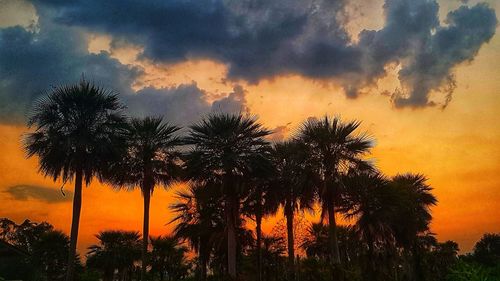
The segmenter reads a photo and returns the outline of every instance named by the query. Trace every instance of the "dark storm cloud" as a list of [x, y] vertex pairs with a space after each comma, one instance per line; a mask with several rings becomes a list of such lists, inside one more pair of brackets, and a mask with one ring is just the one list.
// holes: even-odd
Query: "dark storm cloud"
[[436, 32], [426, 43], [427, 44], [416, 49], [413, 58], [399, 71], [399, 78], [402, 84], [412, 91], [408, 97], [395, 96], [395, 105], [400, 107], [409, 105], [418, 106], [433, 105], [428, 99], [428, 94], [431, 90], [439, 89], [446, 94], [444, 106], [451, 100], [451, 95], [455, 87], [455, 81], [452, 71], [454, 66], [465, 61], [471, 61], [477, 54], [482, 43], [488, 41], [495, 32], [496, 25], [497, 21], [494, 12], [487, 6], [482, 3], [471, 8], [463, 7], [449, 13], [446, 19], [447, 26], [438, 28]]
[[4, 192], [9, 194], [16, 200], [25, 201], [29, 199], [33, 199], [43, 201], [47, 203], [57, 203], [71, 201], [73, 195], [72, 191], [64, 190], [64, 194], [59, 190], [47, 187], [40, 186], [26, 185], [16, 185], [7, 188]]
[[[211, 111], [212, 105], [205, 100], [205, 93], [194, 84], [180, 85], [175, 87], [158, 89], [148, 88], [135, 92], [131, 87], [134, 82], [142, 73], [142, 69], [133, 66], [121, 64], [118, 60], [111, 58], [109, 53], [103, 52], [96, 54], [88, 52], [88, 40], [86, 34], [80, 29], [55, 24], [44, 17], [39, 23], [39, 31], [31, 31], [19, 26], [4, 28], [0, 28], [0, 123], [23, 123], [31, 104], [43, 95], [52, 86], [77, 82], [85, 73], [85, 78], [94, 81], [101, 86], [118, 92], [132, 115], [138, 116], [153, 115], [165, 115], [166, 119], [179, 124], [187, 124], [195, 120], [201, 115]], [[218, 104], [228, 104], [224, 107], [238, 107], [240, 102], [244, 103], [244, 92], [222, 97]], [[45, 9], [39, 10], [43, 16], [51, 13]]]
[[295, 73], [314, 78], [334, 78], [342, 83], [348, 97], [356, 98], [361, 88], [371, 85], [386, 74], [384, 68], [387, 64], [395, 62], [402, 65], [399, 78], [403, 88], [392, 94], [396, 107], [410, 106], [415, 107], [434, 105], [429, 99], [430, 90], [441, 90], [448, 101], [454, 88], [453, 68], [461, 62], [472, 60], [481, 46], [494, 35], [497, 22], [495, 12], [483, 3], [470, 8], [465, 6], [449, 13], [445, 25], [440, 24], [438, 16], [439, 5], [433, 0], [387, 0], [384, 5], [385, 25], [381, 30], [365, 30], [361, 32], [359, 43], [353, 43], [345, 29], [347, 0], [273, 1], [142, 1], [128, 0], [103, 3], [97, 0], [85, 1], [61, 1], [39, 0], [38, 4], [55, 10], [52, 16], [55, 21], [71, 26], [82, 26], [94, 31], [106, 32], [118, 39], [127, 39], [144, 46], [143, 56], [155, 60], [165, 62], [181, 61], [191, 57], [206, 57], [223, 61], [229, 65], [229, 78], [243, 78], [251, 82], [285, 73]]
[[398, 63], [402, 66], [398, 75], [402, 88], [391, 94], [396, 107], [419, 107], [435, 105], [429, 98], [430, 91], [439, 90], [444, 94], [444, 104], [449, 101], [455, 85], [453, 70], [460, 63], [473, 60], [481, 46], [493, 37], [497, 22], [495, 11], [483, 3], [469, 8], [465, 6], [449, 13], [445, 24], [439, 23], [438, 12], [439, 6], [435, 0], [385, 0], [385, 25], [379, 30], [364, 30], [359, 35], [359, 42], [353, 42], [345, 28], [347, 0], [288, 0], [196, 1], [192, 0], [156, 1], [125, 0], [121, 1], [79, 0], [72, 1], [52, 0], [34, 0], [39, 20], [39, 31], [31, 32], [20, 27], [0, 28], [0, 122], [21, 122], [29, 105], [50, 85], [77, 81], [82, 73], [107, 87], [121, 92], [134, 114], [166, 114], [168, 118], [180, 123], [185, 123], [193, 118], [189, 114], [202, 114], [220, 108], [230, 111], [245, 109], [244, 96], [236, 90], [212, 105], [203, 100], [204, 92], [194, 84], [162, 89], [147, 88], [135, 93], [131, 88], [132, 83], [142, 74], [142, 69], [121, 64], [107, 53], [91, 54], [87, 51], [88, 43], [83, 30], [111, 34], [115, 43], [130, 42], [141, 45], [144, 49], [141, 57], [160, 62], [178, 62], [194, 57], [215, 59], [226, 63], [229, 68], [228, 78], [242, 78], [252, 82], [282, 74], [298, 74], [315, 79], [333, 79], [342, 84], [348, 97], [355, 98], [363, 87], [370, 86], [386, 74], [385, 67], [390, 63]]
[[207, 93], [201, 89], [194, 83], [188, 84], [183, 84], [173, 87], [159, 89], [150, 87], [143, 89], [132, 95], [124, 95], [123, 98], [131, 113], [136, 116], [157, 115], [165, 116], [165, 119], [176, 124], [185, 126], [197, 121], [200, 117], [212, 112], [236, 113], [247, 112], [246, 99], [247, 92], [242, 86], [238, 85], [234, 87], [233, 91], [227, 94], [222, 94], [220, 98], [210, 103], [206, 99]]
[[0, 29], [0, 123], [22, 122], [30, 105], [52, 85], [59, 85], [65, 83], [78, 81], [83, 73], [87, 73], [86, 79], [98, 81], [102, 85], [120, 92], [130, 93], [130, 86], [140, 73], [140, 69], [123, 65], [116, 60], [109, 57], [109, 53], [91, 54], [86, 50], [87, 46], [86, 38], [80, 31], [64, 27], [59, 27], [50, 24], [41, 26], [40, 32], [32, 32], [18, 26]]

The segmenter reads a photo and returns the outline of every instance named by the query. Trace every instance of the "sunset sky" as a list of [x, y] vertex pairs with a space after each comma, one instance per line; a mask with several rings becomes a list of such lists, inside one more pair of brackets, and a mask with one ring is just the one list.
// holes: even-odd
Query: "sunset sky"
[[[64, 185], [65, 197], [60, 192], [61, 184], [37, 173], [37, 159], [26, 159], [21, 143], [22, 135], [27, 132], [26, 117], [31, 104], [53, 86], [78, 81], [82, 75], [119, 93], [131, 116], [162, 115], [173, 124], [188, 125], [209, 112], [243, 112], [258, 116], [260, 121], [275, 132], [271, 140], [278, 141], [289, 137], [304, 119], [326, 115], [362, 120], [361, 131], [366, 131], [377, 140], [370, 157], [381, 171], [390, 176], [406, 172], [426, 174], [439, 202], [433, 210], [432, 230], [440, 240], [453, 240], [459, 242], [462, 252], [468, 252], [484, 232], [500, 232], [500, 40], [497, 19], [500, 8], [500, 1], [434, 0], [384, 0], [230, 1], [117, 1], [103, 5], [100, 1], [0, 0], [0, 217], [7, 217], [19, 222], [27, 218], [36, 221], [48, 221], [68, 233], [71, 217], [71, 182]], [[84, 191], [78, 250], [82, 252], [95, 241], [94, 234], [103, 229], [141, 230], [142, 221], [142, 199], [139, 192], [116, 191], [95, 181]], [[168, 208], [178, 185], [168, 191], [156, 189], [151, 204], [151, 235], [168, 234], [172, 226], [167, 224], [172, 216]], [[264, 230], [269, 231], [280, 221], [280, 217], [267, 220]]]

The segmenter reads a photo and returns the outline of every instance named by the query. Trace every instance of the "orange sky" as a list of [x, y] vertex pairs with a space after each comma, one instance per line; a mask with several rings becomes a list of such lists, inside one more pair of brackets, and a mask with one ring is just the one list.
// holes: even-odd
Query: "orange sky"
[[[257, 116], [269, 129], [286, 125], [285, 133], [291, 133], [301, 121], [310, 116], [339, 115], [346, 119], [358, 119], [363, 121], [362, 127], [378, 140], [371, 156], [384, 174], [393, 175], [399, 172], [424, 173], [428, 178], [440, 203], [433, 210], [432, 231], [436, 233], [439, 240], [453, 239], [459, 243], [462, 251], [469, 251], [484, 232], [500, 232], [500, 119], [499, 115], [500, 103], [500, 38], [497, 34], [490, 42], [483, 47], [473, 62], [459, 66], [456, 71], [458, 85], [452, 101], [446, 109], [428, 108], [414, 110], [393, 108], [388, 97], [380, 94], [385, 89], [393, 89], [398, 86], [394, 74], [380, 81], [377, 86], [366, 90], [366, 94], [354, 100], [347, 99], [334, 82], [315, 81], [297, 76], [288, 76], [262, 81], [256, 85], [238, 81], [230, 83], [221, 82], [227, 70], [225, 66], [214, 61], [190, 61], [175, 65], [157, 65], [132, 58], [138, 47], [129, 46], [115, 51], [112, 55], [124, 63], [141, 64], [146, 70], [146, 74], [137, 84], [138, 88], [149, 85], [166, 86], [195, 81], [200, 88], [206, 91], [208, 100], [219, 94], [229, 92], [235, 83], [242, 84], [247, 91], [246, 99], [249, 111]], [[38, 221], [46, 220], [68, 233], [71, 217], [71, 201], [49, 203], [34, 199], [16, 200], [6, 189], [16, 185], [31, 185], [42, 186], [58, 190], [61, 185], [38, 175], [36, 159], [25, 159], [20, 143], [21, 136], [27, 129], [21, 126], [0, 125], [0, 217], [8, 217], [19, 222], [26, 218]], [[107, 229], [141, 230], [142, 221], [142, 199], [139, 192], [118, 192], [96, 183], [84, 189], [79, 243], [78, 248], [82, 253], [95, 240], [93, 235], [100, 230]], [[151, 234], [156, 235], [169, 233], [171, 227], [166, 225], [172, 216], [168, 209], [174, 192], [158, 189], [153, 196], [151, 210]], [[109, 42], [105, 36], [93, 34], [91, 38], [90, 51], [107, 50]], [[355, 31], [366, 25], [377, 26], [376, 16], [372, 21], [359, 20], [350, 27]], [[269, 231], [277, 220], [270, 220], [265, 227]], [[460, 4], [449, 1], [443, 5], [455, 6]], [[500, 4], [492, 2], [494, 7], [499, 10]], [[72, 189], [68, 182], [65, 189]]]

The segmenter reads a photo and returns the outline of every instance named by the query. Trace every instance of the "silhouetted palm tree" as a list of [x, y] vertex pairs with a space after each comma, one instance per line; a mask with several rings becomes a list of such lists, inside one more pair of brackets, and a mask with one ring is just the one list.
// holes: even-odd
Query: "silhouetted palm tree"
[[268, 149], [268, 142], [263, 138], [271, 133], [265, 129], [253, 118], [238, 115], [214, 114], [208, 116], [200, 122], [190, 127], [190, 131], [186, 140], [187, 144], [193, 145], [193, 149], [186, 158], [186, 166], [188, 170], [188, 178], [192, 180], [204, 181], [209, 180], [220, 183], [224, 197], [225, 220], [227, 229], [227, 267], [229, 278], [236, 278], [236, 235], [237, 222], [239, 219], [240, 199], [246, 188], [245, 183], [249, 179], [261, 162], [266, 161], [264, 154]]
[[105, 281], [111, 281], [114, 277], [115, 270], [117, 270], [121, 280], [130, 280], [125, 277], [130, 274], [135, 261], [139, 260], [141, 251], [140, 248], [140, 236], [138, 232], [130, 231], [103, 231], [95, 236], [99, 240], [99, 244], [93, 245], [89, 247], [89, 251], [87, 255], [87, 266], [101, 270]]
[[379, 173], [351, 173], [344, 178], [343, 183], [346, 188], [346, 197], [344, 203], [344, 212], [347, 219], [356, 219], [355, 229], [360, 238], [367, 246], [367, 256], [366, 260], [367, 266], [364, 271], [366, 280], [379, 280], [379, 274], [377, 270], [381, 267], [375, 265], [381, 260], [376, 255], [377, 249], [390, 247], [393, 235], [390, 223], [392, 218], [397, 210], [393, 205], [398, 199], [397, 195], [388, 188], [389, 180]]
[[188, 269], [186, 264], [184, 255], [188, 251], [187, 247], [179, 246], [179, 241], [177, 238], [168, 236], [161, 236], [157, 237], [151, 237], [152, 252], [151, 253], [151, 266], [152, 264], [151, 273], [159, 275], [160, 281], [164, 281], [166, 276], [168, 281], [179, 280], [184, 278], [187, 273]]
[[500, 264], [500, 233], [485, 233], [481, 238], [475, 245], [473, 251], [473, 258], [478, 262], [484, 265], [489, 266], [494, 266]]
[[275, 199], [275, 195], [271, 190], [272, 186], [270, 182], [271, 178], [260, 178], [262, 179], [257, 179], [251, 183], [250, 182], [251, 188], [249, 195], [245, 199], [243, 203], [242, 211], [247, 216], [255, 220], [256, 224], [255, 231], [256, 239], [255, 243], [257, 260], [257, 269], [258, 281], [262, 280], [262, 250], [261, 252], [262, 244], [262, 221], [264, 217], [272, 215], [276, 213], [279, 207], [279, 202]]
[[418, 174], [404, 174], [395, 176], [391, 181], [390, 186], [398, 197], [393, 203], [396, 209], [390, 223], [396, 243], [405, 250], [407, 259], [411, 259], [408, 270], [410, 280], [420, 280], [419, 274], [421, 274], [420, 261], [418, 254], [417, 243], [419, 238], [419, 234], [425, 234], [429, 229], [429, 225], [432, 218], [430, 208], [437, 203], [436, 197], [431, 193], [432, 189], [426, 182], [425, 176]]
[[369, 164], [360, 158], [368, 152], [372, 146], [372, 140], [365, 134], [355, 134], [355, 131], [359, 126], [361, 122], [355, 121], [344, 123], [338, 118], [330, 118], [326, 116], [322, 119], [310, 119], [303, 124], [298, 136], [304, 143], [308, 145], [311, 152], [309, 158], [317, 164], [318, 194], [322, 209], [322, 217], [327, 215], [329, 224], [329, 231], [330, 249], [332, 257], [331, 261], [334, 269], [333, 272], [338, 272], [338, 265], [340, 265], [340, 256], [338, 244], [335, 215], [338, 210], [342, 192], [341, 175], [345, 174], [353, 168], [360, 169], [369, 169]]
[[294, 244], [294, 216], [295, 212], [301, 209], [306, 209], [311, 210], [315, 199], [314, 192], [314, 183], [313, 168], [308, 160], [308, 147], [300, 141], [291, 141], [276, 144], [274, 145], [272, 155], [273, 162], [276, 175], [272, 182], [275, 188], [270, 192], [274, 193], [274, 198], [283, 208], [287, 226], [288, 252], [288, 263], [289, 279], [294, 280], [295, 271], [294, 264], [295, 257]]
[[221, 202], [220, 190], [213, 187], [211, 188], [207, 187], [207, 183], [203, 184], [191, 182], [187, 190], [177, 192], [176, 201], [170, 207], [176, 216], [170, 221], [177, 223], [174, 229], [174, 233], [175, 237], [187, 241], [192, 249], [198, 254], [198, 271], [200, 280], [206, 280], [207, 274], [207, 266], [209, 262], [210, 256], [217, 242], [218, 237], [223, 236], [224, 228], [224, 215]]
[[257, 260], [257, 271], [258, 281], [262, 280], [262, 253], [261, 249], [262, 245], [262, 221], [264, 217], [272, 215], [276, 213], [279, 207], [278, 194], [273, 183], [275, 172], [274, 168], [272, 164], [270, 151], [264, 151], [263, 159], [251, 177], [244, 183], [249, 186], [248, 194], [242, 203], [242, 213], [256, 222], [255, 233], [256, 237], [255, 244]]
[[120, 111], [123, 107], [119, 102], [116, 94], [83, 80], [79, 84], [73, 85], [56, 87], [46, 96], [37, 102], [33, 108], [28, 123], [29, 128], [35, 127], [35, 131], [27, 135], [25, 139], [25, 147], [28, 157], [38, 156], [40, 172], [55, 179], [62, 179], [63, 183], [73, 179], [75, 185], [73, 203], [73, 212], [68, 260], [67, 281], [73, 281], [74, 275], [74, 260], [77, 242], [81, 204], [82, 183], [90, 184], [95, 175], [100, 176], [102, 170], [115, 155], [115, 147], [119, 147], [118, 131], [123, 127], [124, 119]]
[[155, 186], [160, 185], [167, 187], [174, 182], [179, 175], [180, 167], [180, 162], [179, 153], [175, 150], [177, 146], [181, 144], [180, 139], [174, 135], [180, 128], [163, 122], [162, 118], [152, 117], [147, 117], [143, 119], [134, 118], [130, 121], [125, 134], [126, 148], [126, 152], [119, 161], [114, 164], [108, 171], [107, 180], [118, 188], [125, 188], [129, 189], [140, 188], [144, 201], [143, 239], [142, 252], [142, 263], [141, 280], [145, 280], [146, 271], [148, 263], [147, 258], [149, 230], [149, 218], [150, 198], [154, 191]]
[[263, 245], [262, 249], [263, 267], [263, 274], [264, 280], [293, 280], [288, 278], [285, 279], [283, 274], [286, 266], [285, 262], [286, 244], [284, 237], [277, 236], [273, 235], [265, 235], [262, 239]]

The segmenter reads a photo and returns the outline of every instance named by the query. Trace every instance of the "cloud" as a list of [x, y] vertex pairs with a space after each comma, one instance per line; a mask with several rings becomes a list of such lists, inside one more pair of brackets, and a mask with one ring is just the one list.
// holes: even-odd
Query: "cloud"
[[131, 86], [144, 72], [140, 67], [122, 64], [105, 52], [94, 54], [88, 52], [88, 31], [110, 34], [115, 43], [125, 41], [140, 45], [144, 50], [140, 56], [158, 62], [167, 63], [183, 61], [193, 58], [207, 58], [227, 63], [229, 79], [244, 79], [251, 83], [285, 74], [297, 74], [314, 79], [332, 79], [343, 85], [347, 97], [356, 98], [363, 88], [370, 87], [386, 75], [385, 66], [394, 63], [401, 65], [398, 75], [401, 87], [391, 95], [395, 107], [421, 107], [437, 105], [429, 97], [434, 90], [442, 93], [444, 107], [450, 100], [456, 84], [453, 72], [457, 65], [473, 60], [482, 45], [489, 41], [494, 34], [497, 22], [495, 11], [485, 4], [461, 7], [449, 13], [444, 23], [440, 23], [438, 15], [439, 6], [435, 0], [385, 0], [385, 24], [380, 30], [364, 30], [358, 35], [359, 42], [352, 41], [345, 27], [348, 20], [346, 9], [350, 2], [345, 0], [207, 1], [140, 1], [128, 0], [103, 3], [97, 0], [76, 1], [36, 0], [34, 4], [38, 19], [37, 27], [27, 29], [20, 26], [0, 28], [0, 123], [22, 123], [30, 106], [49, 86], [76, 82], [83, 73], [103, 86], [119, 91], [134, 114], [164, 114], [174, 122], [184, 124], [207, 112], [220, 109], [231, 112], [248, 111], [244, 91], [237, 89], [211, 104], [205, 100], [205, 92], [194, 83], [158, 89], [148, 88], [135, 92]]
[[345, 27], [348, 18], [346, 10], [348, 0], [244, 1], [139, 1], [127, 0], [104, 5], [99, 0], [61, 1], [39, 0], [36, 4], [56, 11], [52, 15], [53, 21], [70, 26], [81, 26], [93, 31], [109, 33], [117, 40], [128, 40], [144, 47], [143, 57], [162, 62], [178, 62], [194, 57], [210, 58], [226, 63], [229, 67], [229, 78], [242, 78], [252, 82], [282, 74], [294, 73], [315, 79], [335, 79], [342, 84], [348, 97], [355, 98], [363, 87], [369, 87], [386, 74], [384, 67], [390, 63], [400, 63], [402, 68], [398, 76], [402, 87], [392, 96], [396, 107], [419, 107], [435, 105], [429, 98], [430, 92], [442, 90], [446, 101], [450, 101], [454, 86], [453, 69], [460, 63], [472, 60], [481, 46], [494, 36], [497, 20], [494, 10], [484, 3], [471, 7], [464, 6], [450, 12], [444, 26], [440, 23], [438, 15], [439, 5], [435, 0], [385, 0], [385, 25], [379, 30], [365, 30], [360, 33], [358, 42], [352, 42]]
[[213, 112], [222, 112], [236, 114], [243, 113], [247, 113], [250, 111], [247, 105], [246, 96], [247, 92], [241, 85], [237, 85], [233, 88], [233, 92], [229, 93], [226, 97], [223, 97], [213, 102], [211, 107]]
[[106, 87], [124, 93], [130, 93], [131, 84], [142, 73], [138, 67], [123, 65], [118, 61], [110, 57], [108, 53], [92, 54], [88, 52], [86, 48], [88, 43], [85, 34], [80, 31], [70, 28], [57, 26], [47, 23], [42, 23], [39, 31], [31, 31], [19, 26], [9, 27], [0, 29], [0, 123], [16, 123], [24, 121], [26, 113], [33, 101], [40, 97], [51, 86], [78, 81], [83, 73], [87, 73], [87, 79], [94, 80]]
[[187, 125], [191, 123], [201, 116], [209, 112], [211, 106], [204, 98], [205, 94], [203, 90], [199, 89], [195, 83], [190, 84], [183, 84], [173, 87], [156, 89], [152, 87], [145, 88], [132, 95], [124, 95], [123, 98], [129, 109], [132, 115], [142, 117], [150, 115], [162, 115], [170, 122], [181, 125]]
[[9, 194], [16, 200], [25, 201], [29, 199], [33, 199], [43, 201], [47, 203], [56, 203], [67, 202], [72, 200], [73, 194], [71, 191], [65, 190], [63, 195], [60, 190], [53, 189], [48, 187], [28, 185], [16, 185], [7, 188], [4, 192]]
[[[156, 89], [152, 87], [145, 88], [136, 92], [131, 88], [135, 81], [143, 74], [143, 70], [137, 66], [125, 65], [113, 58], [106, 52], [95, 54], [88, 51], [88, 35], [80, 29], [55, 24], [46, 18], [41, 17], [36, 31], [19, 26], [0, 28], [0, 123], [23, 123], [32, 103], [43, 95], [53, 86], [77, 82], [84, 73], [86, 78], [93, 81], [102, 86], [120, 93], [123, 101], [128, 107], [131, 114], [135, 116], [158, 115], [163, 115], [171, 122], [184, 125], [194, 121], [214, 108], [218, 110], [235, 112], [235, 108], [244, 108], [244, 90], [239, 86], [235, 88], [235, 92], [223, 95], [213, 105], [205, 100], [206, 93], [194, 83], [178, 85], [173, 87]], [[48, 13], [42, 9], [42, 14]]]
[[420, 106], [433, 105], [433, 101], [429, 101], [429, 92], [439, 89], [446, 94], [444, 106], [451, 100], [451, 95], [456, 86], [453, 71], [454, 66], [474, 59], [478, 52], [483, 42], [488, 42], [495, 32], [497, 21], [495, 14], [486, 4], [480, 4], [471, 8], [463, 6], [447, 15], [446, 20], [447, 26], [437, 28], [436, 33], [426, 40], [424, 45], [416, 48], [412, 57], [399, 72], [399, 78], [404, 87], [410, 90], [407, 96], [395, 95], [395, 106], [401, 107], [409, 105], [414, 106]]
[[289, 136], [291, 131], [290, 125], [291, 127], [291, 123], [287, 123], [287, 124], [275, 127], [276, 128], [272, 129], [272, 133], [273, 134], [269, 135], [268, 140], [272, 142], [278, 142], [286, 140]]

